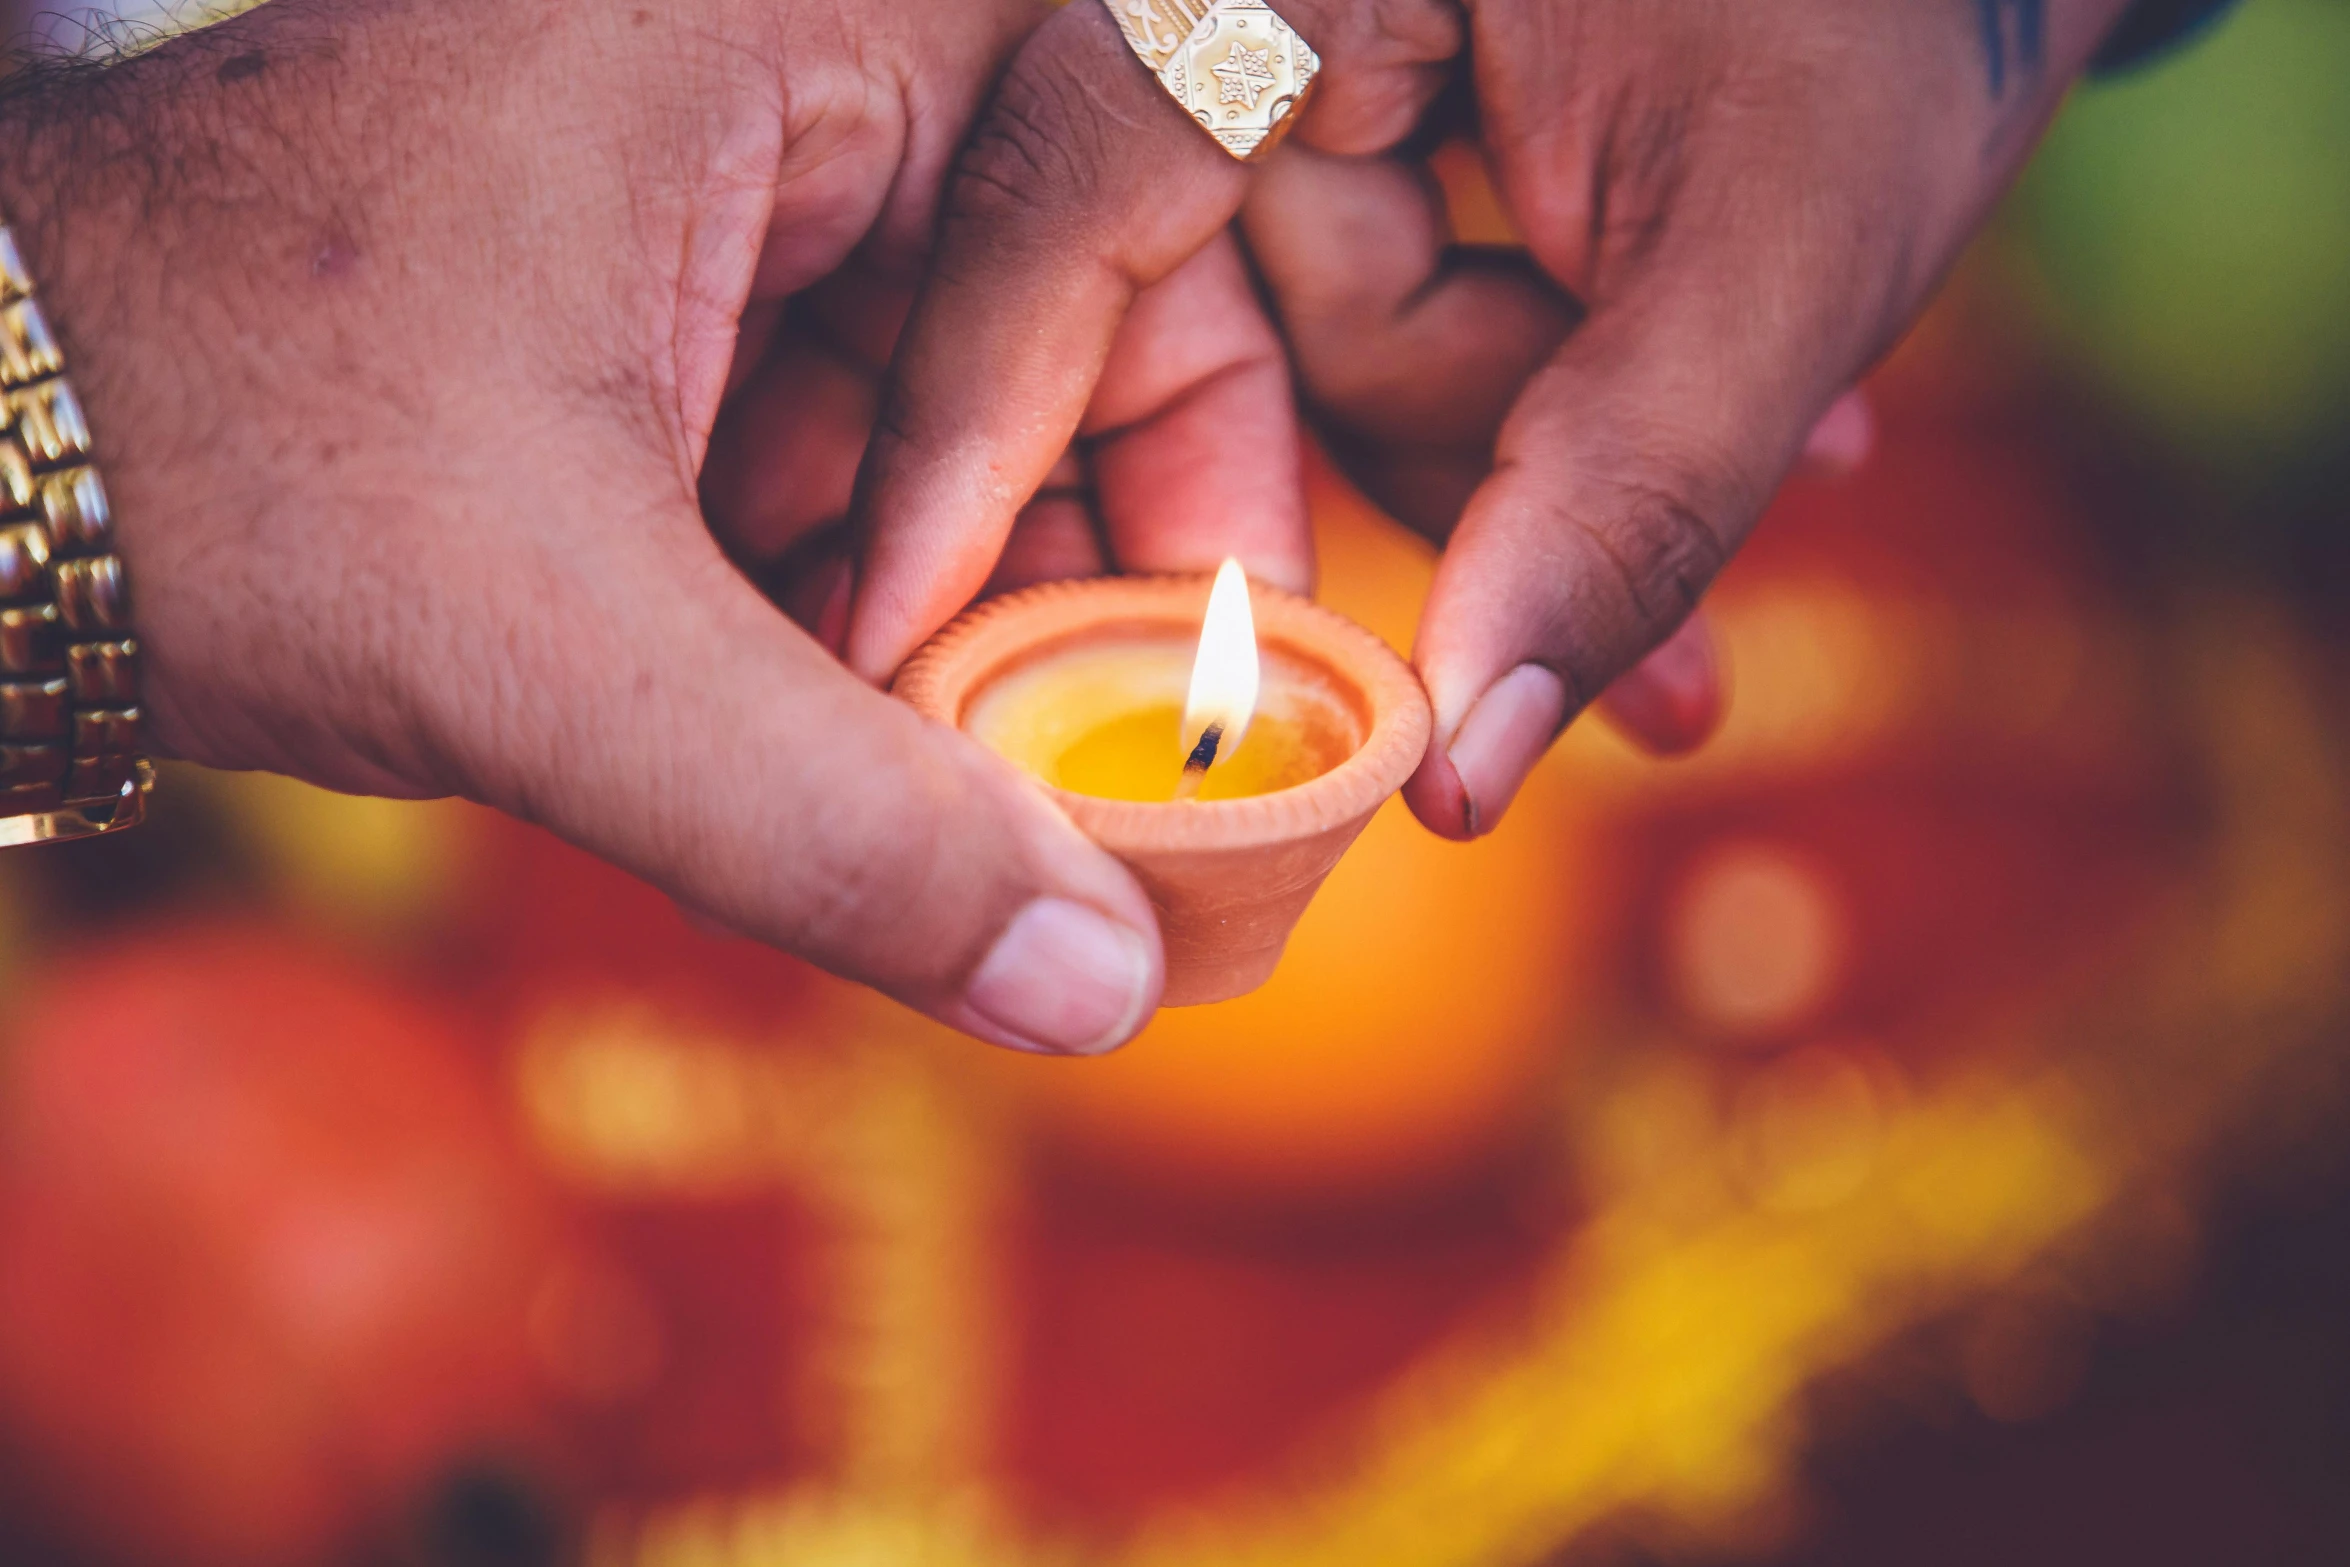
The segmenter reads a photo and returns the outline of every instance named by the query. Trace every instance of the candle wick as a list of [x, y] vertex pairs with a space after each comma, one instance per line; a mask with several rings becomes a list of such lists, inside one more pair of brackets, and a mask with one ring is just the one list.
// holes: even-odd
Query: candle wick
[[1225, 730], [1224, 723], [1210, 722], [1185, 762], [1175, 798], [1181, 801], [1195, 798], [1203, 784], [1208, 770], [1216, 760]]

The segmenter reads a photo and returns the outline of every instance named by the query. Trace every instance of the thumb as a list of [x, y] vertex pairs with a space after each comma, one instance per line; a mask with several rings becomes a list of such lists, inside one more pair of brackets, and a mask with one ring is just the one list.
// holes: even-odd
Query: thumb
[[537, 820], [730, 927], [881, 990], [964, 1032], [1025, 1051], [1090, 1054], [1116, 1047], [1139, 1028], [1156, 1004], [1163, 979], [1159, 940], [1148, 898], [1118, 863], [1085, 839], [1041, 793], [978, 744], [859, 682], [762, 598], [721, 556], [698, 516], [683, 508], [667, 525], [600, 536], [542, 576], [548, 597], [526, 603], [528, 622], [490, 633], [532, 701], [470, 730], [488, 801]]
[[1433, 830], [1465, 838], [1492, 828], [1537, 760], [1568, 721], [1678, 630], [1755, 519], [1849, 371], [1780, 340], [1705, 279], [1659, 277], [1594, 315], [1529, 382], [1500, 433], [1494, 470], [1472, 499], [1442, 559], [1415, 650], [1437, 719], [1431, 751], [1406, 791], [1414, 810]]

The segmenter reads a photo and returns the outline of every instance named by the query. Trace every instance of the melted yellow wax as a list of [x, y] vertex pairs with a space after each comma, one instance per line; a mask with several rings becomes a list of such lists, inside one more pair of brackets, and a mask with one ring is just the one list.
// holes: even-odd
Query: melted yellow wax
[[[1113, 718], [1087, 732], [1054, 759], [1046, 780], [1074, 793], [1119, 800], [1162, 801], [1175, 797], [1185, 756], [1181, 747], [1182, 709], [1177, 704], [1155, 705]], [[1239, 747], [1220, 757], [1208, 772], [1196, 797], [1201, 800], [1238, 799], [1297, 786], [1327, 771], [1331, 764], [1297, 722], [1269, 715], [1252, 722]]]
[[[998, 681], [975, 701], [963, 720], [967, 732], [1044, 781], [1073, 793], [1122, 801], [1170, 801], [1176, 796], [1186, 755], [1182, 730], [1183, 698], [1192, 649], [1172, 642], [1068, 650]], [[1297, 786], [1334, 768], [1354, 748], [1350, 724], [1325, 697], [1281, 680], [1277, 670], [1238, 748], [1227, 748], [1209, 770], [1196, 799], [1207, 801], [1245, 798]]]

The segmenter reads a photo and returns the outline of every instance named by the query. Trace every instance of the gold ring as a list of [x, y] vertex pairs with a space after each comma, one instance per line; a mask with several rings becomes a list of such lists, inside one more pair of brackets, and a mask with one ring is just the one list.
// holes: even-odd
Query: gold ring
[[1237, 159], [1252, 160], [1271, 150], [1292, 123], [1320, 69], [1319, 57], [1302, 36], [1262, 0], [1104, 0], [1131, 48], [1175, 102]]

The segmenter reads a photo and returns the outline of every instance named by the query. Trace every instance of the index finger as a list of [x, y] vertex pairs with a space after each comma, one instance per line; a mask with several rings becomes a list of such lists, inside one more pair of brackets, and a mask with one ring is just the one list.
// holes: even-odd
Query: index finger
[[1016, 514], [1075, 437], [1122, 320], [1140, 289], [1174, 271], [1232, 218], [1246, 185], [1244, 171], [1171, 110], [1102, 7], [1079, 0], [1041, 28], [1024, 49], [963, 156], [949, 189], [932, 270], [900, 345], [855, 502], [862, 549], [846, 658], [866, 678], [880, 680], [983, 584]]
[[[951, 181], [930, 276], [903, 338], [855, 505], [863, 551], [847, 649], [852, 668], [879, 680], [984, 582], [1015, 514], [1079, 430], [1127, 313], [1141, 291], [1169, 276], [1223, 232], [1247, 191], [1248, 173], [1144, 70], [1104, 7], [1079, 0], [1038, 30], [1021, 52]], [[1287, 387], [1263, 376], [1235, 376], [1208, 354], [1191, 380], [1153, 388], [1139, 419], [1121, 419], [1119, 462], [1099, 472], [1104, 510], [1136, 537], [1165, 541], [1210, 491], [1267, 506], [1271, 492], [1247, 450], [1251, 434], [1289, 421]], [[1370, 9], [1335, 0], [1282, 0], [1281, 13], [1323, 58], [1309, 128], [1317, 139], [1391, 140], [1405, 133], [1436, 84], [1431, 66], [1458, 51], [1458, 15], [1438, 0], [1409, 0]], [[1192, 301], [1171, 331], [1218, 331], [1220, 314], [1255, 314], [1259, 307], [1236, 273]], [[1204, 9], [1196, 0], [1124, 0], [1190, 25]], [[1180, 470], [1205, 476], [1173, 489], [1159, 479]], [[1286, 503], [1302, 528], [1302, 496]], [[1240, 0], [1223, 5], [1269, 15]]]

